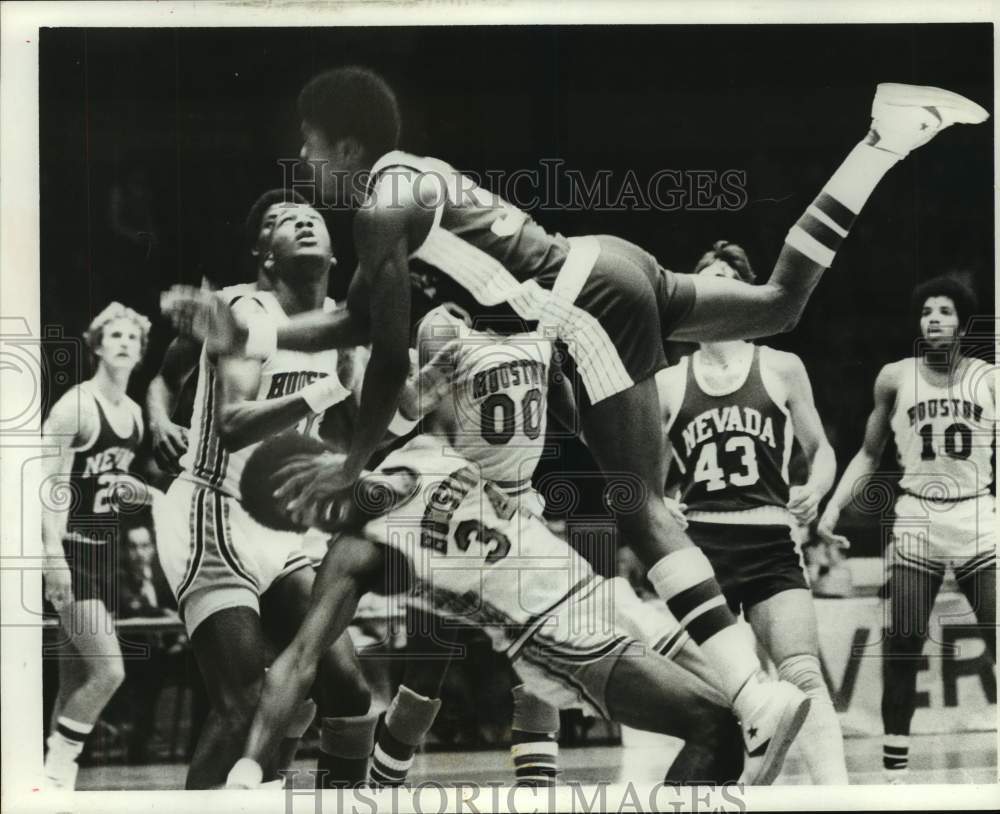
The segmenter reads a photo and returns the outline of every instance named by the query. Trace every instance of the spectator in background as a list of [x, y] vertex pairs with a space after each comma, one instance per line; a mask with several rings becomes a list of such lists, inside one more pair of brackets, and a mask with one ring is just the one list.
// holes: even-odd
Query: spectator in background
[[[183, 655], [182, 636], [175, 632], [136, 632], [120, 630], [119, 634], [123, 650], [126, 654], [123, 693], [127, 709], [126, 746], [128, 763], [141, 764], [149, 762], [150, 745], [155, 731], [157, 701], [165, 683], [171, 662]], [[177, 605], [158, 561], [154, 539], [149, 525], [137, 525], [128, 529], [119, 572], [119, 619], [172, 616]]]

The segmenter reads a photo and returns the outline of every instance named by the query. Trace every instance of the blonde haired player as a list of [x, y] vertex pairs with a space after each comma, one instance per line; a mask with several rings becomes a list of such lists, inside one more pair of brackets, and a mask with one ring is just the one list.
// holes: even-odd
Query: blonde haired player
[[850, 462], [820, 520], [819, 531], [827, 540], [846, 546], [847, 540], [834, 532], [841, 513], [877, 469], [886, 441], [893, 436], [902, 473], [889, 551], [888, 610], [884, 648], [885, 664], [882, 706], [884, 733], [883, 766], [888, 783], [904, 782], [907, 776], [910, 726], [915, 707], [916, 673], [934, 603], [946, 569], [952, 567], [959, 588], [966, 596], [985, 634], [984, 639], [995, 662], [996, 598], [996, 513], [990, 484], [995, 481], [995, 384], [993, 367], [982, 360], [964, 355], [961, 348], [962, 328], [976, 312], [974, 292], [955, 278], [943, 276], [924, 281], [913, 293], [913, 309], [920, 320], [921, 354], [884, 365], [874, 384], [874, 407], [867, 421], [862, 447]]
[[145, 352], [150, 325], [148, 318], [115, 301], [94, 318], [83, 336], [96, 372], [91, 378], [71, 388], [53, 406], [43, 426], [43, 438], [59, 445], [59, 454], [43, 458], [42, 540], [45, 554], [44, 595], [58, 613], [64, 637], [59, 644], [59, 690], [53, 712], [44, 772], [50, 787], [74, 789], [78, 767], [77, 759], [101, 712], [124, 679], [124, 667], [113, 620], [119, 532], [118, 509], [122, 502], [139, 503], [147, 501], [145, 486], [128, 474], [143, 434], [142, 409], [125, 394], [130, 376]]

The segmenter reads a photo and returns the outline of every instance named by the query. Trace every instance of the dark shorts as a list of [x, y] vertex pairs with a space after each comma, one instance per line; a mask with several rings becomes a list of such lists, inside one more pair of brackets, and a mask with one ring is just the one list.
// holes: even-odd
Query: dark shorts
[[100, 599], [109, 610], [115, 612], [117, 596], [117, 567], [116, 548], [110, 544], [93, 544], [63, 539], [63, 550], [70, 570], [74, 600]]
[[730, 609], [736, 614], [783, 591], [791, 589], [809, 589], [797, 547], [790, 537], [788, 526], [772, 525], [764, 526], [690, 522], [687, 531], [692, 540], [708, 556]]
[[662, 268], [654, 257], [636, 245], [617, 237], [602, 235], [571, 239], [571, 251], [562, 267], [539, 278], [537, 283], [555, 293], [552, 320], [559, 338], [569, 353], [568, 373], [577, 375], [581, 382], [581, 406], [586, 407], [617, 394], [650, 377], [667, 365], [663, 347], [664, 325], [674, 324], [689, 312], [694, 302], [694, 286], [690, 279]]

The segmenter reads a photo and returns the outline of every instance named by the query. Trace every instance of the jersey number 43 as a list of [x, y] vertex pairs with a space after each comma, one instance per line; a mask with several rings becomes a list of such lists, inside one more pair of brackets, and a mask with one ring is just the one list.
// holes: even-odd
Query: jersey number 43
[[726, 458], [731, 458], [732, 453], [739, 453], [738, 469], [728, 472], [719, 465], [718, 443], [714, 441], [705, 444], [701, 449], [694, 471], [694, 483], [705, 483], [706, 492], [719, 491], [726, 488], [727, 484], [739, 488], [751, 486], [759, 480], [759, 472], [754, 442], [751, 438], [744, 436], [735, 436], [727, 439], [723, 447], [724, 452], [729, 454]]

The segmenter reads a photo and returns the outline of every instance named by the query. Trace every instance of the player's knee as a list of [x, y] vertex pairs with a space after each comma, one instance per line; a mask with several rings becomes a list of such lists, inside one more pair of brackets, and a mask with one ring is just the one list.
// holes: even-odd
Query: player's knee
[[98, 669], [92, 671], [88, 678], [87, 683], [96, 691], [110, 698], [115, 693], [125, 680], [125, 674], [124, 667], [121, 661], [117, 659], [104, 659]]
[[784, 659], [778, 667], [779, 678], [794, 685], [812, 698], [829, 698], [829, 693], [826, 683], [823, 678], [819, 658], [811, 654], [799, 654]]

